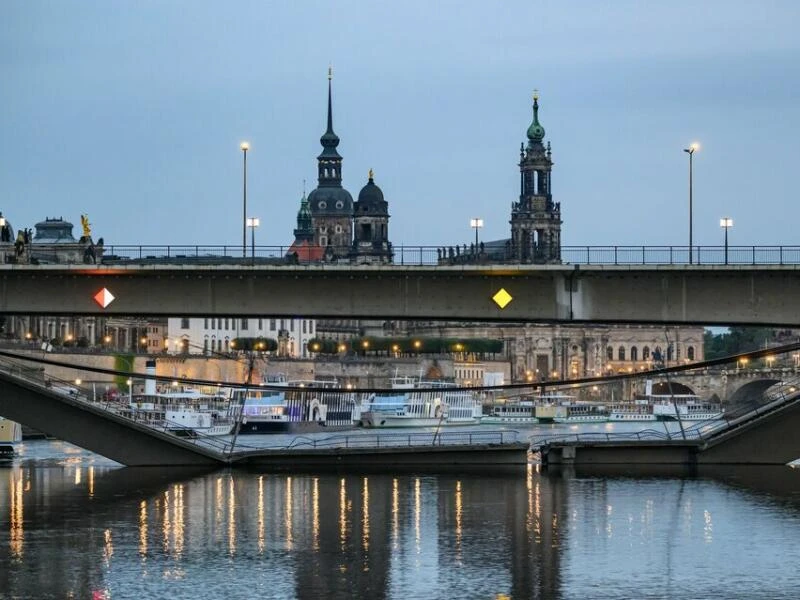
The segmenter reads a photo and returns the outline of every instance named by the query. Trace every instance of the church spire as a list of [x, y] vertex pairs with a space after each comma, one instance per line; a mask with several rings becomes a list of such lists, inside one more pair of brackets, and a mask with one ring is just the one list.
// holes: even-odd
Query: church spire
[[340, 140], [333, 130], [332, 105], [332, 67], [329, 66], [328, 73], [328, 93], [327, 116], [327, 129], [320, 139], [323, 150], [321, 157], [341, 158], [336, 150]]

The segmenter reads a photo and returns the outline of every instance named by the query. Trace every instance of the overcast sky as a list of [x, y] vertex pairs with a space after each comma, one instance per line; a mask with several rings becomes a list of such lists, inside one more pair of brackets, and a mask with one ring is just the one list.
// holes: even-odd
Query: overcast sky
[[562, 203], [563, 245], [688, 244], [688, 155], [681, 150], [696, 139], [703, 147], [694, 156], [694, 244], [722, 244], [719, 217], [733, 217], [730, 244], [799, 244], [796, 184], [800, 153], [800, 1], [526, 1], [270, 2], [6, 0], [0, 3], [0, 209], [16, 228], [30, 227], [46, 217], [64, 216], [80, 235], [80, 214], [88, 213], [94, 236], [110, 244], [240, 244], [242, 228], [242, 159], [239, 140], [248, 139], [248, 214], [262, 218], [256, 244], [290, 244], [304, 179], [309, 191], [315, 187], [319, 136], [324, 132], [328, 64], [334, 67], [334, 128], [340, 139], [345, 187], [356, 197], [372, 168], [390, 206], [390, 240], [396, 245], [444, 245], [473, 240], [469, 217], [483, 217], [482, 240], [509, 237], [510, 208], [518, 193], [518, 152], [531, 118], [531, 92], [540, 89], [540, 118], [553, 149], [553, 199]]

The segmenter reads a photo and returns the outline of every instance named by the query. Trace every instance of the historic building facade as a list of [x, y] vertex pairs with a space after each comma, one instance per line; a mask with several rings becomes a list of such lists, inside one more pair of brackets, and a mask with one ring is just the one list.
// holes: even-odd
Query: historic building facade
[[538, 94], [534, 94], [533, 111], [533, 120], [527, 131], [528, 144], [520, 146], [520, 193], [518, 201], [512, 204], [511, 219], [511, 234], [510, 253], [513, 261], [528, 263], [561, 263], [561, 224], [560, 203], [553, 202], [551, 177], [552, 173], [551, 147], [549, 142], [544, 147], [543, 142], [545, 131], [538, 118]]
[[320, 139], [323, 151], [317, 156], [318, 186], [301, 200], [294, 242], [288, 253], [290, 257], [296, 254], [298, 259], [348, 263], [387, 263], [392, 261], [392, 251], [388, 236], [388, 205], [380, 188], [375, 184], [372, 169], [366, 184], [359, 193], [358, 200], [354, 202], [350, 192], [342, 186], [342, 157], [337, 150], [340, 140], [333, 128], [332, 99], [332, 76], [329, 70], [328, 82], [327, 127]]

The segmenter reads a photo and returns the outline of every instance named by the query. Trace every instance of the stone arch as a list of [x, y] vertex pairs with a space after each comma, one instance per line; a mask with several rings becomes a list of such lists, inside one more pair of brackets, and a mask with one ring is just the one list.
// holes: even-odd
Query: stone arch
[[761, 404], [763, 395], [768, 389], [781, 381], [777, 379], [758, 379], [760, 380], [749, 381], [738, 388], [727, 398], [727, 404], [732, 407], [739, 405], [743, 405], [753, 403]]

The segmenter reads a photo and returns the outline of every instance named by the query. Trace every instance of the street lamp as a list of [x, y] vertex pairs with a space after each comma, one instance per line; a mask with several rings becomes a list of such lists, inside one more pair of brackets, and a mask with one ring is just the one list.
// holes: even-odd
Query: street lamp
[[255, 229], [260, 226], [260, 219], [257, 217], [251, 217], [246, 219], [246, 226], [251, 228], [251, 239], [252, 253], [251, 257], [254, 263], [255, 248], [254, 239]]
[[246, 162], [247, 152], [249, 149], [249, 144], [246, 140], [240, 143], [240, 148], [243, 153], [243, 244], [242, 242], [243, 250], [243, 257], [246, 257], [246, 233], [247, 219], [246, 215], [247, 211], [247, 175]]
[[692, 160], [694, 152], [699, 149], [699, 144], [695, 142], [690, 145], [689, 148], [685, 148], [684, 152], [688, 153], [689, 157], [689, 264], [692, 264], [693, 260], [692, 250], [693, 246], [692, 234], [693, 224], [692, 212], [693, 196], [693, 164]]
[[720, 219], [720, 225], [724, 230], [724, 262], [727, 266], [728, 262], [728, 229], [733, 226], [733, 219], [729, 217], [724, 217]]
[[482, 218], [470, 218], [470, 227], [475, 228], [475, 251], [477, 255], [478, 249], [478, 241], [479, 229], [483, 227], [484, 223]]

